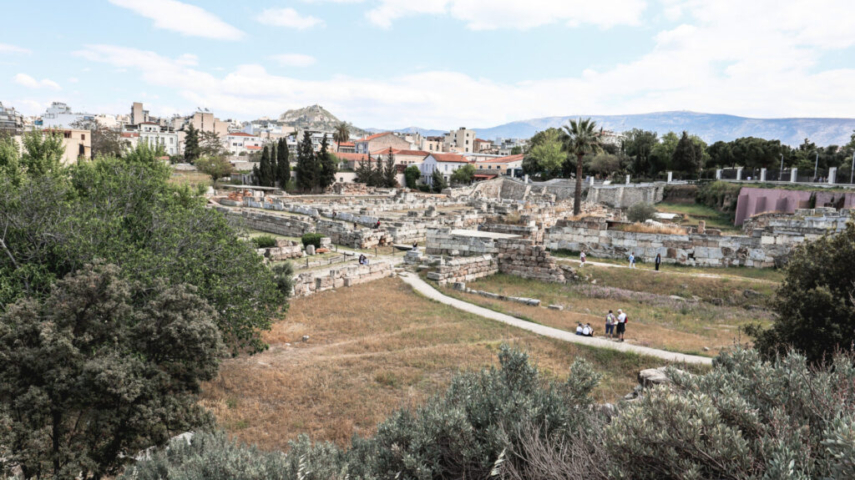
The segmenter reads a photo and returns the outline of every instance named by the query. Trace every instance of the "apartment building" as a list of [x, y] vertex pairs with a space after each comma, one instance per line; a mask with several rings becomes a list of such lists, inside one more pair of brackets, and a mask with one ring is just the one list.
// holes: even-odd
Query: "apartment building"
[[[73, 129], [41, 129], [43, 130], [33, 130], [43, 135], [54, 134], [60, 136], [64, 149], [64, 153], [61, 159], [62, 165], [69, 165], [75, 163], [80, 159], [91, 159], [91, 135], [89, 130]], [[18, 145], [20, 150], [23, 151], [23, 134], [18, 134], [14, 138]]]
[[389, 148], [405, 150], [412, 148], [410, 143], [406, 140], [397, 136], [392, 132], [384, 132], [382, 133], [374, 134], [354, 141], [355, 149], [356, 153], [366, 153], [382, 150], [388, 150]]
[[80, 125], [87, 123], [91, 125], [95, 125], [96, 115], [85, 113], [76, 113], [66, 104], [62, 102], [52, 102], [51, 106], [47, 108], [41, 119], [40, 124], [38, 121], [36, 125], [46, 129], [64, 129], [81, 128]]
[[432, 184], [432, 175], [436, 169], [445, 177], [446, 181], [449, 181], [454, 171], [466, 165], [473, 163], [461, 155], [455, 154], [446, 154], [432, 153], [426, 157], [419, 167], [421, 172], [421, 178], [423, 183], [430, 185]]
[[444, 150], [456, 152], [464, 154], [467, 153], [473, 153], [475, 148], [476, 132], [461, 126], [458, 130], [447, 133], [444, 137]]
[[223, 138], [225, 148], [233, 155], [238, 155], [258, 152], [262, 150], [264, 142], [261, 137], [243, 132], [233, 132], [231, 133], [227, 133]]

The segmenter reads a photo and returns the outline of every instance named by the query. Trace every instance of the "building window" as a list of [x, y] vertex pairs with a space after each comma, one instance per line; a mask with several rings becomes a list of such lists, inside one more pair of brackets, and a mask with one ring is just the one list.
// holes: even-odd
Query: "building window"
[[84, 140], [84, 142], [86, 138], [85, 134], [81, 134], [81, 140]]

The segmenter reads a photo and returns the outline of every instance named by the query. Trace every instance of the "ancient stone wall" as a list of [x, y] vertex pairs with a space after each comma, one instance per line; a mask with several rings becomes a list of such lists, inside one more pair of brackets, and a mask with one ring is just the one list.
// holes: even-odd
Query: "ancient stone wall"
[[[565, 275], [565, 271], [546, 250], [543, 246], [535, 245], [532, 239], [512, 239], [504, 238], [495, 241], [499, 250], [498, 259], [499, 271], [505, 274], [552, 283], [565, 283], [567, 279]], [[573, 271], [568, 266], [568, 271]]]
[[441, 285], [452, 283], [468, 282], [494, 274], [498, 272], [498, 264], [496, 260], [493, 256], [488, 254], [471, 257], [457, 258], [446, 261], [434, 271], [427, 274], [428, 279], [437, 281]]
[[627, 208], [637, 203], [646, 203], [655, 204], [662, 201], [666, 183], [654, 183], [649, 184], [611, 185], [595, 186], [589, 189], [587, 199], [588, 203], [601, 203], [614, 208]]
[[311, 233], [315, 231], [315, 225], [310, 222], [301, 220], [295, 217], [284, 216], [249, 210], [236, 210], [219, 207], [214, 207], [219, 211], [230, 217], [239, 218], [244, 221], [247, 227], [253, 229], [285, 236], [296, 237], [300, 237], [306, 233]]
[[813, 240], [827, 233], [836, 233], [844, 229], [848, 217], [845, 213], [831, 217], [826, 214], [818, 215], [816, 210], [799, 210], [804, 215], [784, 216], [765, 220], [762, 227], [753, 229], [749, 236], [708, 235], [695, 233], [682, 235], [628, 232], [608, 229], [608, 223], [603, 219], [589, 218], [578, 221], [560, 221], [553, 227], [547, 230], [544, 241], [549, 250], [585, 251], [594, 256], [626, 259], [630, 253], [645, 261], [652, 261], [658, 253], [663, 262], [695, 266], [718, 267], [740, 266], [757, 267], [771, 267], [782, 264], [793, 248], [802, 242]]
[[392, 244], [392, 238], [384, 229], [371, 229], [367, 228], [349, 229], [344, 223], [325, 220], [318, 220], [316, 227], [316, 232], [320, 233], [330, 238], [332, 243], [358, 249], [366, 249], [388, 244]]
[[276, 247], [263, 249], [259, 249], [259, 253], [266, 257], [269, 261], [277, 262], [295, 258], [300, 258], [304, 256], [303, 246], [301, 242], [296, 242], [278, 238]]
[[498, 250], [495, 243], [495, 238], [472, 236], [470, 231], [462, 235], [457, 235], [453, 233], [451, 228], [436, 228], [434, 229], [428, 229], [426, 235], [426, 253], [429, 255], [446, 255], [466, 257], [477, 256], [488, 254], [497, 254]]
[[538, 243], [542, 242], [544, 232], [531, 222], [531, 224], [518, 225], [510, 224], [487, 223], [481, 224], [480, 231], [492, 232], [512, 235], [516, 235], [524, 239], [531, 239]]
[[366, 266], [360, 265], [348, 266], [322, 273], [304, 273], [295, 277], [294, 288], [294, 297], [303, 297], [322, 291], [351, 286], [387, 277], [393, 276], [394, 272], [392, 266], [384, 261]]

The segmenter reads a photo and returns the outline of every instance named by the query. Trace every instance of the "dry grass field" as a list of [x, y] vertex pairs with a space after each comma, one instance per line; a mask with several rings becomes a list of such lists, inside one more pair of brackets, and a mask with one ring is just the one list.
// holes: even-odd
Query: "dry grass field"
[[422, 402], [429, 396], [441, 393], [455, 373], [496, 364], [497, 349], [504, 341], [525, 350], [548, 377], [565, 378], [574, 358], [586, 358], [604, 377], [595, 394], [600, 401], [612, 401], [633, 389], [639, 369], [661, 366], [662, 360], [564, 343], [465, 313], [423, 298], [398, 279], [386, 279], [354, 287], [327, 292], [294, 301], [285, 319], [277, 323], [265, 337], [271, 348], [262, 354], [227, 360], [221, 365], [219, 377], [203, 386], [202, 403], [214, 413], [220, 425], [236, 437], [269, 450], [287, 448], [287, 442], [304, 433], [317, 441], [332, 441], [345, 446], [353, 435], [368, 435], [393, 410]]
[[[577, 322], [592, 324], [598, 336], [604, 333], [604, 319], [609, 309], [616, 311], [621, 308], [628, 312], [630, 318], [626, 338], [629, 343], [672, 351], [711, 356], [736, 343], [744, 343], [749, 340], [740, 332], [740, 327], [757, 322], [765, 325], [770, 322], [770, 314], [762, 309], [773, 293], [775, 286], [773, 282], [728, 278], [698, 278], [645, 271], [589, 266], [583, 268], [582, 273], [597, 281], [596, 285], [563, 285], [551, 284], [504, 275], [496, 275], [468, 283], [469, 288], [505, 295], [541, 299], [543, 307], [532, 307], [508, 301], [494, 300], [474, 294], [465, 294], [445, 287], [444, 293], [488, 308], [542, 324], [574, 332]], [[565, 305], [565, 311], [550, 310], [544, 307], [550, 304]], [[681, 301], [670, 296], [701, 300], [697, 303]], [[654, 295], [639, 296], [632, 292]]]
[[177, 185], [188, 185], [192, 188], [197, 188], [199, 185], [207, 187], [214, 184], [210, 175], [199, 172], [194, 172], [174, 171], [169, 181], [169, 183]]

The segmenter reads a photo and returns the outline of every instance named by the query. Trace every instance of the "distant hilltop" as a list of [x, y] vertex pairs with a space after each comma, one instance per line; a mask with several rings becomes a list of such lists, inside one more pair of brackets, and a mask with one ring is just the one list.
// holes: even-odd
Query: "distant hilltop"
[[[333, 114], [319, 105], [313, 105], [307, 107], [289, 110], [283, 113], [279, 117], [279, 122], [284, 125], [296, 127], [302, 130], [313, 130], [331, 132], [341, 121]], [[351, 126], [351, 137], [364, 136], [365, 131], [359, 128]]]
[[786, 145], [797, 146], [807, 138], [818, 145], [844, 145], [850, 141], [850, 137], [855, 129], [855, 118], [802, 118], [760, 119], [721, 114], [714, 114], [680, 111], [671, 111], [645, 114], [627, 115], [576, 115], [557, 117], [549, 117], [513, 122], [490, 128], [475, 128], [479, 138], [491, 139], [496, 137], [509, 138], [529, 138], [537, 132], [552, 127], [559, 127], [566, 124], [570, 119], [590, 117], [605, 129], [622, 132], [636, 128], [653, 131], [661, 135], [670, 131], [679, 132], [685, 130], [700, 137], [709, 144], [719, 140], [729, 141], [742, 137], [754, 136], [772, 140], [777, 139]]

